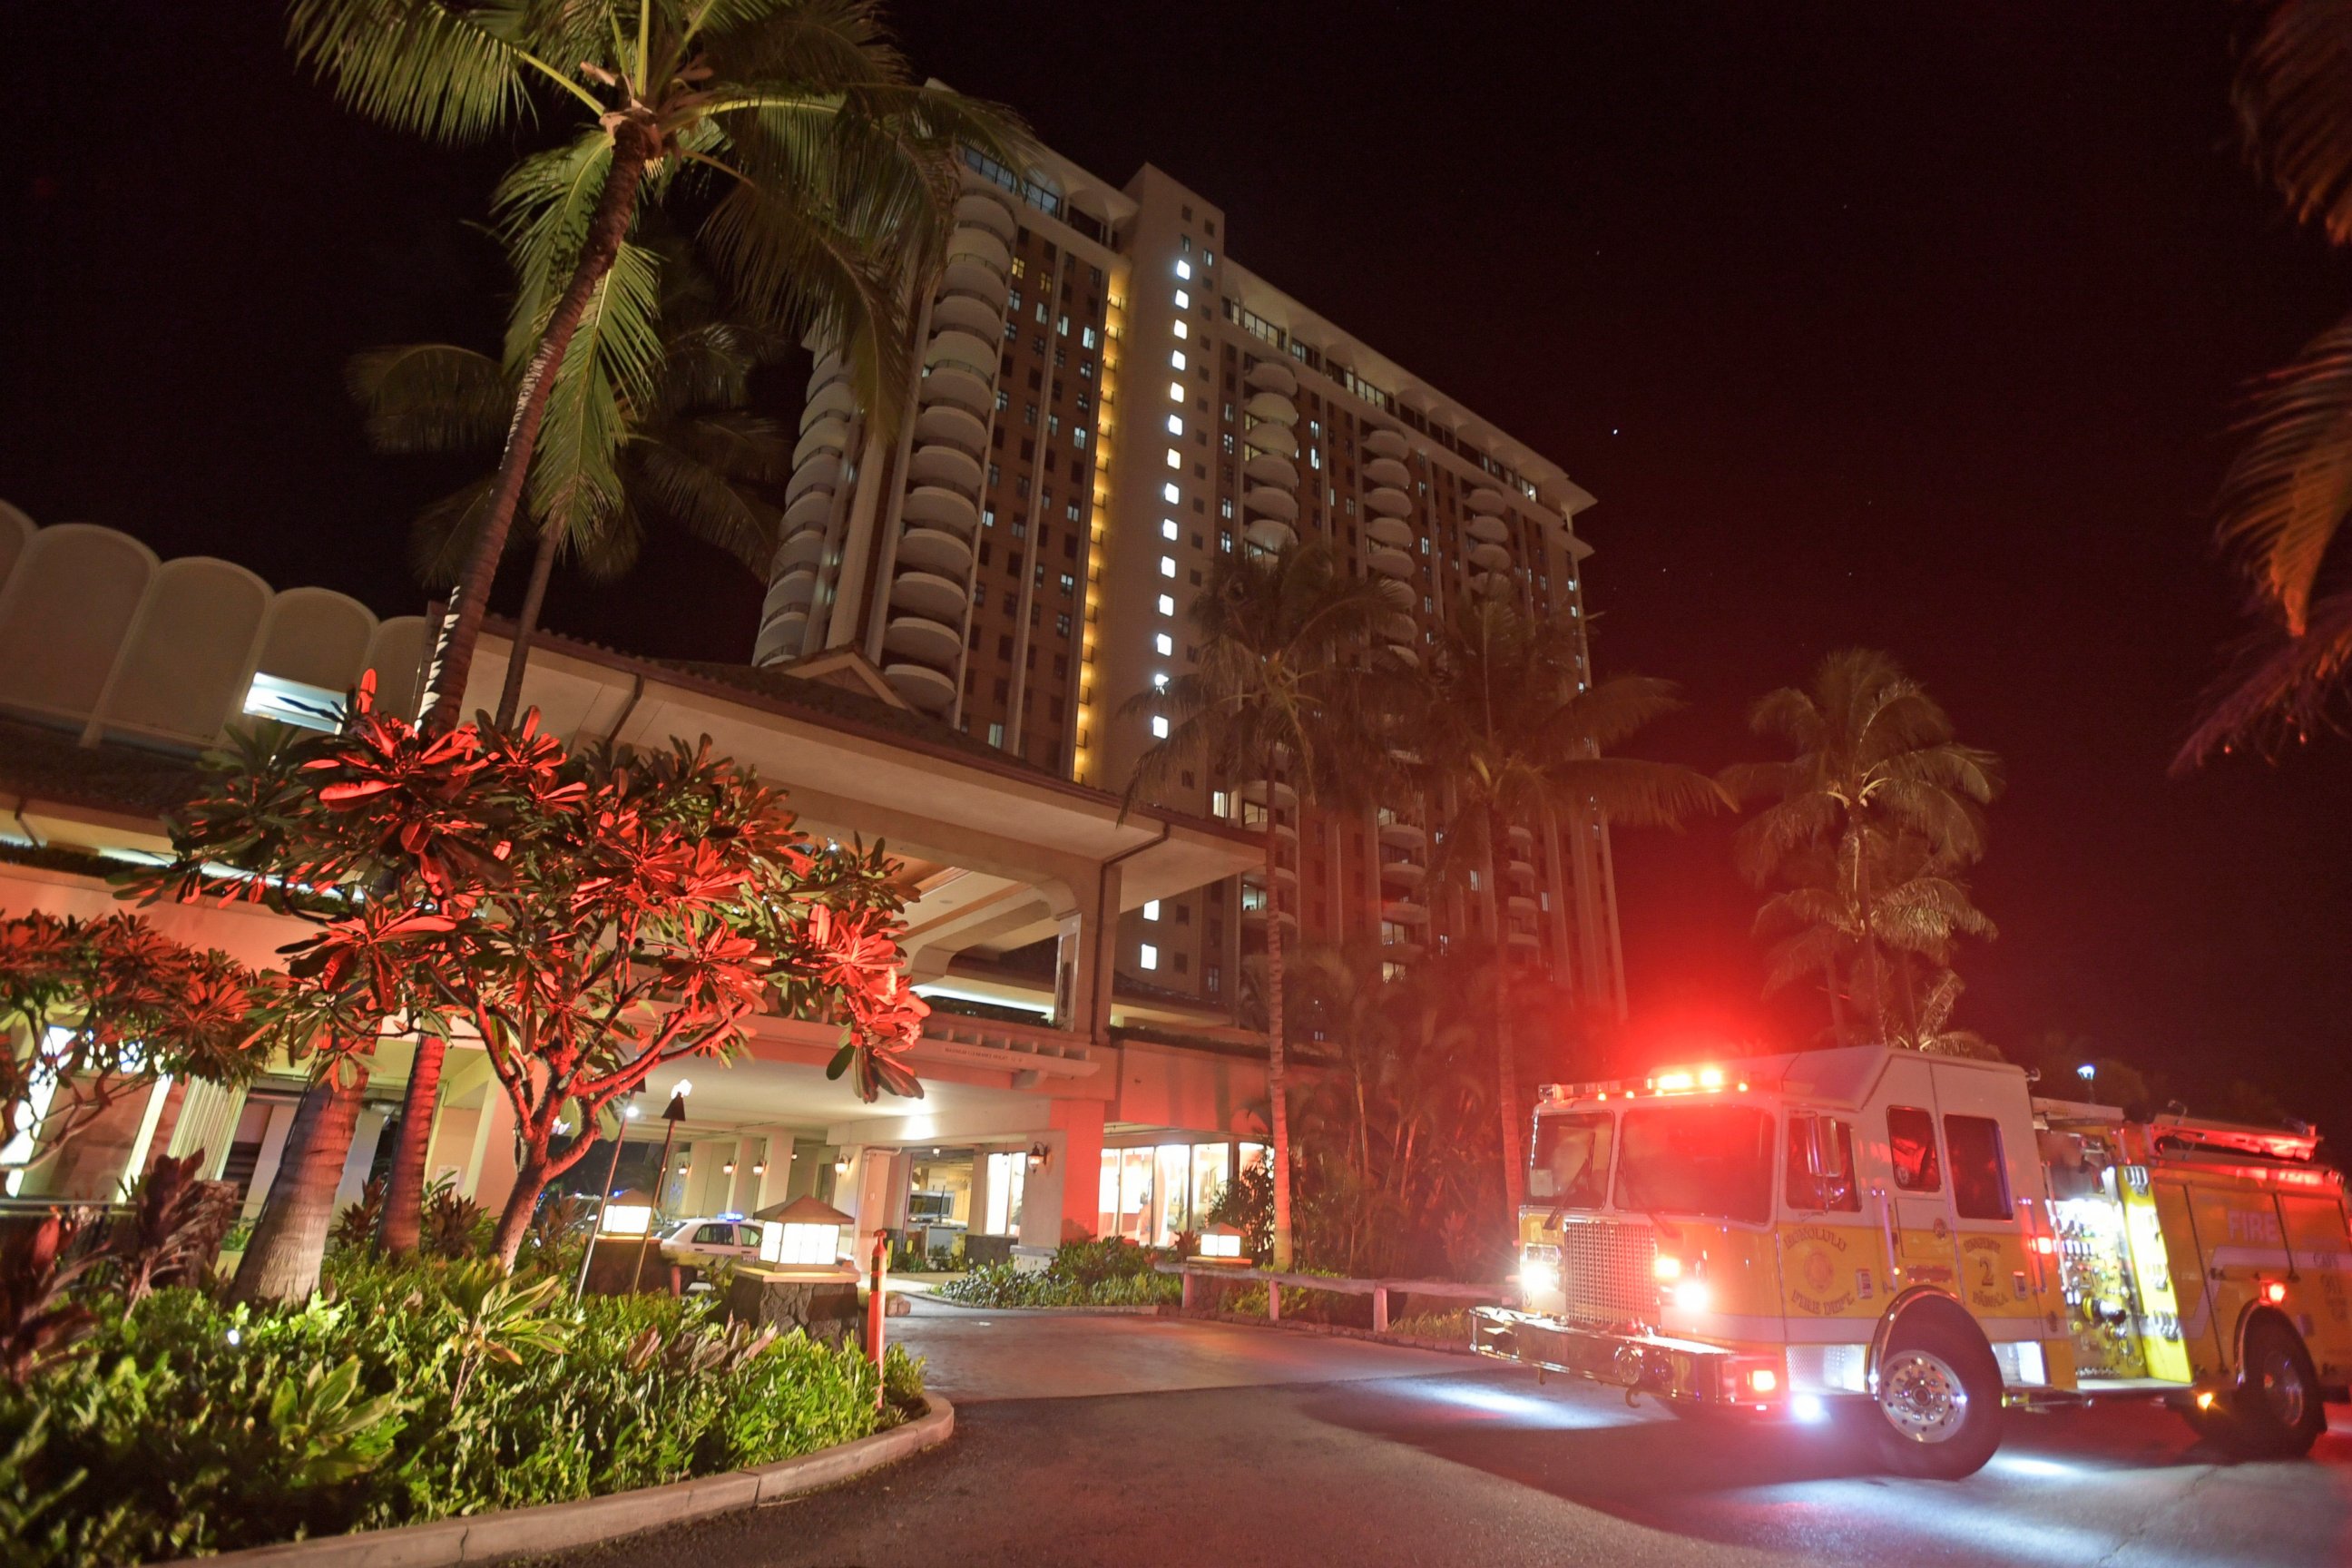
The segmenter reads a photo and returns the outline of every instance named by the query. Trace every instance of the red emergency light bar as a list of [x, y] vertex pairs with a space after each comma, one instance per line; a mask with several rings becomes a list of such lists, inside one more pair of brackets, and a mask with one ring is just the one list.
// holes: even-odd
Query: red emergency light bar
[[1710, 1066], [1666, 1068], [1641, 1080], [1622, 1079], [1596, 1081], [1571, 1085], [1548, 1084], [1538, 1089], [1541, 1102], [1553, 1105], [1585, 1099], [1606, 1100], [1614, 1098], [1632, 1099], [1726, 1091], [1745, 1092], [1750, 1085], [1743, 1079], [1736, 1079], [1724, 1068]]

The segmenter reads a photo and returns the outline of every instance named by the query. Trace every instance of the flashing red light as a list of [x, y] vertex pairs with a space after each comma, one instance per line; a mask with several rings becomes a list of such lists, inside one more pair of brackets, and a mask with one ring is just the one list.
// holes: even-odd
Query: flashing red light
[[2261, 1288], [2261, 1299], [2268, 1304], [2274, 1306], [2283, 1305], [2288, 1290], [2284, 1281], [2265, 1281]]
[[1757, 1368], [1748, 1373], [1748, 1381], [1751, 1391], [1758, 1395], [1770, 1394], [1778, 1389], [1778, 1373], [1770, 1368]]
[[2055, 1239], [2047, 1236], [2037, 1236], [2032, 1238], [2033, 1248], [2039, 1253], [2045, 1256], [2053, 1255], [2055, 1251]]

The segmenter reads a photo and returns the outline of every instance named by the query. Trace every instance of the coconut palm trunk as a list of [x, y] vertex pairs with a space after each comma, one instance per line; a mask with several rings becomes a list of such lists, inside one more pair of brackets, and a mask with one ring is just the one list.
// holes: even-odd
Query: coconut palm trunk
[[1267, 970], [1268, 1079], [1272, 1150], [1272, 1233], [1273, 1268], [1288, 1270], [1293, 1263], [1290, 1144], [1286, 1106], [1284, 992], [1285, 981], [1280, 883], [1278, 874], [1278, 819], [1276, 803], [1277, 770], [1267, 773], [1265, 848], [1267, 896]]
[[1487, 928], [1494, 942], [1492, 993], [1505, 1195], [1507, 1219], [1515, 1228], [1525, 1193], [1524, 1148], [1519, 1121], [1515, 1040], [1511, 1005], [1510, 955], [1502, 917], [1503, 905], [1496, 879], [1496, 839], [1501, 825], [1489, 814], [1481, 871], [1481, 898]]
[[288, 1133], [281, 1163], [228, 1294], [232, 1303], [304, 1300], [317, 1288], [337, 1189], [347, 1160], [368, 1076], [364, 1066], [352, 1066], [348, 1077], [331, 1065], [301, 1100]]
[[518, 716], [522, 682], [562, 532], [550, 522], [541, 523], [530, 579], [517, 625], [496, 719], [500, 729], [512, 725]]
[[396, 1257], [415, 1251], [421, 1242], [421, 1214], [426, 1161], [446, 1048], [445, 1038], [426, 1032], [418, 1039], [404, 1092], [388, 1176], [380, 1239], [384, 1253]]
[[593, 297], [616, 259], [634, 215], [638, 189], [661, 144], [658, 132], [642, 110], [605, 117], [614, 143], [610, 164], [568, 286], [553, 310], [538, 346], [523, 373], [488, 513], [457, 584], [428, 678], [425, 720], [429, 728], [447, 729], [458, 722], [474, 652], [508, 532], [524, 489], [533, 451], [558, 368]]

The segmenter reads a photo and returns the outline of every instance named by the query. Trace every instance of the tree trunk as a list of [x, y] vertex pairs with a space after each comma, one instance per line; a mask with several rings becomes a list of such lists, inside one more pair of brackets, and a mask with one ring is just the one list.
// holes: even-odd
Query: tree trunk
[[503, 730], [512, 725], [517, 716], [522, 682], [561, 536], [561, 531], [542, 521], [530, 576], [520, 616], [496, 718], [497, 725]]
[[588, 225], [572, 275], [522, 376], [489, 510], [453, 595], [454, 614], [445, 621], [427, 683], [425, 724], [432, 730], [447, 730], [459, 721], [473, 654], [508, 533], [522, 491], [555, 374], [593, 294], [613, 266], [634, 216], [636, 196], [646, 167], [661, 148], [659, 135], [646, 121], [626, 116], [613, 120], [614, 150], [603, 190]]
[[1483, 860], [1482, 894], [1488, 928], [1495, 944], [1493, 993], [1495, 1012], [1494, 1026], [1498, 1080], [1498, 1108], [1501, 1121], [1504, 1185], [1508, 1222], [1516, 1238], [1519, 1210], [1525, 1199], [1524, 1146], [1520, 1126], [1514, 1032], [1510, 1008], [1510, 950], [1501, 914], [1504, 907], [1496, 880], [1496, 840], [1499, 826], [1490, 816]]
[[1832, 1026], [1832, 1044], [1841, 1047], [1849, 1044], [1848, 1028], [1841, 979], [1832, 945], [1824, 961], [1824, 974]]
[[1286, 1117], [1282, 911], [1278, 864], [1277, 773], [1269, 769], [1266, 792], [1265, 860], [1267, 889], [1268, 1083], [1270, 1103], [1273, 1215], [1272, 1225], [1273, 1268], [1288, 1271], [1294, 1260], [1288, 1124]]
[[[512, 1273], [523, 1237], [527, 1232], [549, 1177], [549, 1163], [542, 1148], [530, 1148], [517, 1175], [494, 1235], [493, 1251], [502, 1273]], [[592, 1119], [586, 1136], [593, 1137], [594, 1131]]]
[[288, 1133], [280, 1165], [229, 1291], [231, 1303], [306, 1300], [316, 1289], [332, 1216], [334, 1197], [349, 1152], [368, 1076], [364, 1064], [346, 1064], [351, 1081], [344, 1083], [344, 1072], [331, 1064], [304, 1095]]
[[426, 1163], [446, 1048], [445, 1038], [427, 1031], [419, 1037], [404, 1094], [389, 1173], [380, 1237], [383, 1251], [389, 1256], [402, 1256], [415, 1251], [421, 1243], [421, 1213]]

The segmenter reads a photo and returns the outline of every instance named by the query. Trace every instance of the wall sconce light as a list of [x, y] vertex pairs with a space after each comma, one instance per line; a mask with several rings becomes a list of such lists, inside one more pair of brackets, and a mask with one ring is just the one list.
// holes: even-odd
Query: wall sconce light
[[838, 1176], [845, 1176], [848, 1173], [850, 1161], [845, 1155], [836, 1158], [834, 1166], [835, 1173]]
[[1028, 1170], [1033, 1174], [1044, 1173], [1051, 1167], [1051, 1152], [1046, 1145], [1040, 1142], [1033, 1145], [1028, 1154]]
[[751, 1168], [751, 1173], [755, 1175], [764, 1175], [765, 1163], [754, 1163]]

